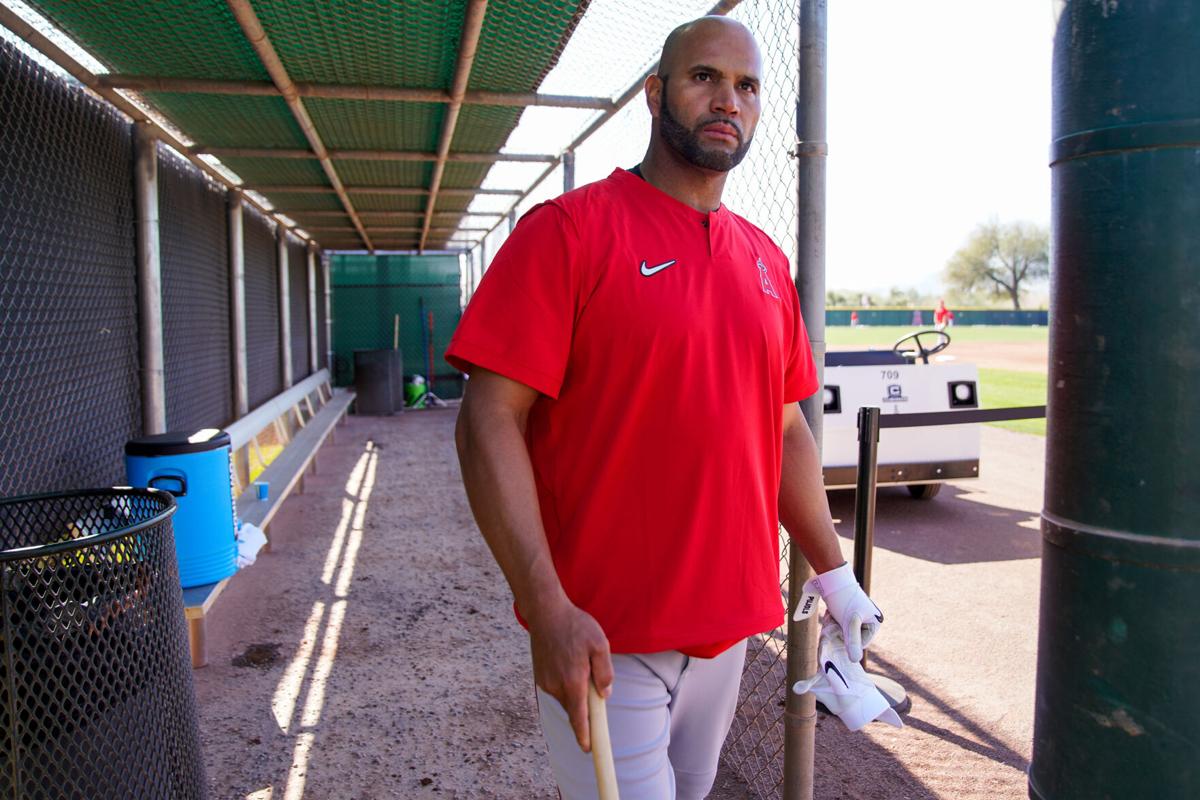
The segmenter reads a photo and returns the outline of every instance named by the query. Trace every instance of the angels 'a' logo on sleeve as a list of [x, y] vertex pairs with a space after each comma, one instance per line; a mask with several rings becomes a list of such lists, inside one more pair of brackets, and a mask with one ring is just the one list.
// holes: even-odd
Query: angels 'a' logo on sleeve
[[773, 285], [766, 266], [762, 260], [758, 257], [757, 262], [757, 267], [759, 272], [759, 276], [763, 293], [768, 295], [776, 299], [780, 299], [780, 296]]

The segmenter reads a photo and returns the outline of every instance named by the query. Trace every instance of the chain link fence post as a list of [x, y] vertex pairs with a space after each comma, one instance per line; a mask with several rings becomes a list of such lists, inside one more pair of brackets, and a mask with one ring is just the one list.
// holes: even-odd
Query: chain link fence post
[[133, 126], [134, 158], [134, 187], [136, 210], [138, 309], [143, 428], [145, 436], [166, 432], [165, 370], [164, 363], [161, 255], [160, 248], [157, 142], [152, 125], [139, 120]]
[[[823, 371], [825, 350], [825, 239], [827, 0], [799, 0], [798, 91], [795, 156], [798, 163], [797, 210], [797, 288], [819, 378], [819, 386], [824, 387]], [[813, 571], [797, 547], [791, 547], [788, 613], [788, 664], [785, 688], [786, 695], [783, 797], [787, 800], [813, 800], [816, 715], [815, 700], [812, 694], [796, 695], [789, 687], [816, 670], [817, 617], [795, 622], [792, 618], [802, 587]], [[819, 391], [800, 405], [820, 450], [823, 437], [823, 391]]]
[[233, 363], [234, 411], [235, 419], [246, 415], [249, 410], [248, 377], [248, 356], [246, 314], [243, 199], [240, 194], [231, 192], [229, 196], [229, 256]]

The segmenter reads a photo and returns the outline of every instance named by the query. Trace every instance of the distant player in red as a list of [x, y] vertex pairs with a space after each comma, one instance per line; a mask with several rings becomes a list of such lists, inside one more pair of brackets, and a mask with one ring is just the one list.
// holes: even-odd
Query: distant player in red
[[[818, 390], [817, 374], [786, 257], [767, 235], [720, 203], [726, 175], [747, 153], [760, 113], [761, 58], [755, 40], [739, 22], [708, 16], [677, 28], [665, 42], [658, 72], [646, 80], [645, 95], [653, 120], [649, 147], [641, 164], [537, 206], [523, 217], [478, 286], [448, 349], [446, 359], [470, 375], [455, 432], [465, 487], [478, 524], [512, 589], [519, 618], [529, 631], [540, 715], [555, 776], [564, 799], [594, 797], [586, 698], [589, 678], [605, 697], [621, 795], [624, 800], [705, 797], [737, 702], [746, 638], [781, 624], [777, 529], [781, 520], [818, 574], [822, 593], [840, 592], [836, 622], [868, 642], [883, 617], [854, 581], [840, 551], [825, 496], [819, 452], [796, 402]], [[739, 381], [738, 403], [729, 402], [728, 381]]]
[[939, 299], [938, 304], [935, 310], [935, 328], [940, 331], [953, 324], [954, 315], [945, 305], [944, 300]]

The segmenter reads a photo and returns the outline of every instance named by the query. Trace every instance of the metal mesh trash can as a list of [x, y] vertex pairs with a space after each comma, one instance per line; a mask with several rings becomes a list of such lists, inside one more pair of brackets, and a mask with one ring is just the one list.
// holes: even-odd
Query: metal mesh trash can
[[0, 800], [14, 798], [111, 800], [204, 798], [206, 791], [186, 630], [170, 518], [176, 506], [167, 491], [116, 488], [0, 500], [0, 781]]

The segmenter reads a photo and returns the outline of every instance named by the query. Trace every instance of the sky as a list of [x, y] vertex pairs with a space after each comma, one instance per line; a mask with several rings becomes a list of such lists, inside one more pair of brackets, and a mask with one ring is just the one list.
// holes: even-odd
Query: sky
[[830, 3], [828, 39], [827, 287], [877, 290], [895, 285], [926, 285], [937, 282], [945, 264], [975, 226], [992, 218], [1050, 224], [1050, 171], [1049, 167], [1051, 65], [1054, 13], [1051, 0], [922, 0], [912, 3], [876, 2]]

